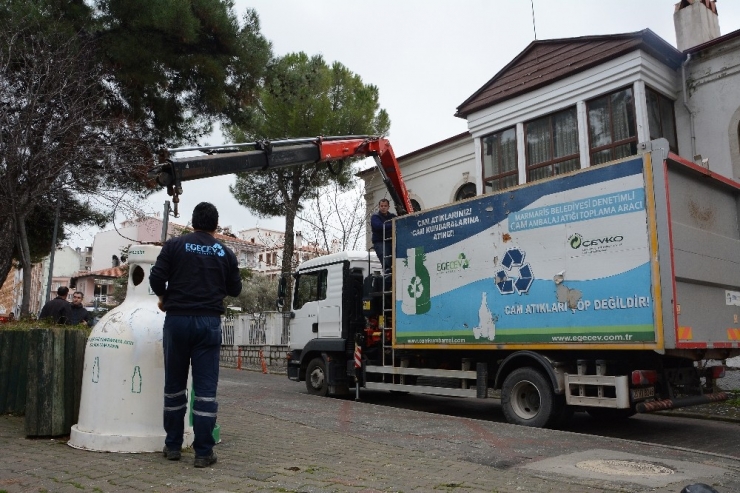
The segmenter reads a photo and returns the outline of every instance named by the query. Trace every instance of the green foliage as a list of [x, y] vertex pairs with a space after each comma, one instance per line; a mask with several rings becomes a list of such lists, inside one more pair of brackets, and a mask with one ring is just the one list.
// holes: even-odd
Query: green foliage
[[[261, 84], [271, 53], [271, 45], [261, 34], [257, 14], [249, 9], [239, 21], [231, 0], [6, 0], [0, 3], [0, 64], [4, 67], [0, 98], [4, 103], [0, 109], [0, 184], [0, 199], [11, 206], [0, 211], [0, 253], [0, 280], [5, 278], [13, 258], [13, 238], [18, 237], [20, 263], [25, 267], [51, 247], [51, 236], [35, 229], [29, 214], [36, 214], [40, 224], [48, 224], [49, 215], [42, 209], [55, 201], [49, 195], [61, 188], [71, 193], [65, 198], [60, 227], [77, 222], [98, 223], [100, 216], [85, 208], [77, 197], [94, 195], [110, 197], [111, 191], [133, 191], [140, 197], [148, 193], [143, 186], [146, 169], [151, 166], [156, 149], [194, 141], [210, 132], [213, 122], [220, 121], [249, 129], [256, 91]], [[23, 311], [27, 310], [27, 302], [30, 277], [24, 284]]]
[[[43, 202], [35, 206], [27, 219], [27, 231], [31, 257], [33, 263], [41, 261], [50, 251], [55, 220], [56, 200], [61, 200], [59, 221], [60, 225], [76, 226], [87, 225], [102, 227], [110, 220], [109, 216], [97, 210], [92, 209], [89, 205], [78, 200], [67, 191], [62, 193], [57, 197], [45, 197]], [[59, 227], [57, 234], [57, 244], [62, 244], [67, 238], [64, 227]], [[14, 257], [18, 259], [20, 255], [15, 245]]]
[[[310, 57], [302, 52], [287, 55], [274, 61], [268, 68], [264, 87], [260, 94], [259, 109], [250, 116], [251, 128], [230, 125], [225, 132], [234, 141], [244, 141], [293, 137], [386, 134], [391, 123], [386, 112], [379, 108], [379, 95], [377, 86], [363, 83], [360, 77], [338, 62], [328, 65], [320, 55]], [[262, 172], [240, 174], [230, 190], [239, 203], [261, 217], [286, 216], [283, 271], [287, 269], [293, 254], [293, 225], [304, 200], [314, 197], [321, 187], [333, 182], [345, 189], [351, 185], [353, 172], [351, 163], [345, 162], [341, 165], [303, 165]]]
[[248, 269], [240, 269], [240, 274], [242, 275], [243, 285], [242, 291], [238, 297], [227, 297], [224, 303], [228, 306], [236, 306], [240, 308], [246, 313], [258, 313], [276, 310], [277, 290], [277, 281], [253, 272]]
[[[108, 93], [109, 106], [112, 110], [145, 127], [153, 142], [170, 144], [185, 141], [191, 141], [210, 132], [212, 121], [216, 119], [228, 122], [243, 123], [243, 110], [254, 102], [254, 94], [271, 55], [271, 44], [261, 35], [258, 15], [249, 9], [240, 22], [233, 10], [233, 2], [221, 0], [98, 0], [93, 2], [95, 16], [87, 19], [87, 29], [94, 29], [101, 60], [114, 83]], [[62, 9], [66, 19], [78, 17], [79, 8], [66, 4]]]
[[[377, 86], [363, 84], [360, 77], [338, 62], [328, 66], [320, 55], [309, 57], [304, 53], [287, 55], [275, 61], [269, 68], [265, 86], [260, 96], [260, 114], [253, 119], [254, 131], [234, 126], [228, 128], [228, 135], [235, 141], [309, 136], [356, 135], [383, 134], [389, 129], [389, 119], [385, 110], [379, 109]], [[230, 190], [240, 203], [262, 217], [295, 214], [300, 208], [300, 203], [321, 187], [333, 181], [345, 186], [351, 183], [352, 168], [345, 162], [343, 166], [305, 165], [264, 172], [247, 173], [238, 176], [236, 183]]]

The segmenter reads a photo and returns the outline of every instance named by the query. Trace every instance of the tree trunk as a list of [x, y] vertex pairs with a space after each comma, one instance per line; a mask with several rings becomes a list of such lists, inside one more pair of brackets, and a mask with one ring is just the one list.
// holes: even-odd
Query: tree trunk
[[297, 203], [295, 204], [291, 200], [291, 205], [287, 208], [285, 218], [285, 238], [283, 248], [283, 256], [282, 260], [281, 271], [288, 281], [288, 287], [285, 302], [283, 306], [283, 311], [290, 311], [292, 304], [292, 297], [293, 293], [292, 278], [291, 274], [293, 270], [294, 236], [294, 230], [297, 207]]
[[0, 218], [0, 286], [1, 288], [12, 267], [14, 244], [16, 236], [12, 219], [9, 217]]
[[[16, 230], [18, 234], [18, 238], [20, 262], [23, 274], [23, 290], [20, 314], [21, 318], [29, 316], [30, 295], [31, 291], [32, 267], [30, 255], [30, 250], [25, 221], [25, 214], [16, 214], [15, 223], [16, 221]], [[52, 279], [50, 277], [47, 282], [51, 283]]]

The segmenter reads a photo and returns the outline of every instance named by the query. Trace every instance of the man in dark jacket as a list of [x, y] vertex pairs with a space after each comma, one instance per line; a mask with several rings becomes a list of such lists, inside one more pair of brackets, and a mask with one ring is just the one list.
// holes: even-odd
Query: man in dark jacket
[[81, 324], [87, 326], [92, 326], [90, 313], [82, 304], [85, 295], [79, 291], [73, 292], [73, 300], [71, 306], [71, 312], [70, 317], [67, 321], [67, 324], [72, 325], [76, 325]]
[[200, 468], [209, 466], [217, 461], [212, 449], [215, 443], [212, 433], [215, 427], [218, 407], [216, 400], [221, 339], [221, 316], [224, 312], [223, 299], [227, 296], [238, 296], [242, 288], [237, 259], [233, 252], [213, 238], [218, 222], [218, 210], [211, 204], [203, 201], [194, 208], [192, 218], [194, 232], [166, 241], [150, 274], [150, 286], [159, 299], [159, 308], [166, 312], [163, 335], [165, 377], [164, 400], [164, 426], [166, 433], [164, 455], [168, 460], [180, 460], [183, 440], [184, 422], [188, 399], [187, 392], [188, 369], [192, 364], [194, 449], [195, 455], [194, 466]]
[[57, 324], [66, 324], [71, 316], [71, 309], [70, 304], [66, 299], [70, 288], [61, 285], [57, 290], [57, 297], [46, 303], [39, 314], [39, 320], [47, 319], [52, 321]]
[[397, 216], [389, 211], [390, 204], [388, 199], [380, 199], [378, 206], [378, 212], [371, 216], [371, 221], [372, 241], [374, 249], [386, 273], [391, 269], [392, 261], [392, 224], [391, 220]]

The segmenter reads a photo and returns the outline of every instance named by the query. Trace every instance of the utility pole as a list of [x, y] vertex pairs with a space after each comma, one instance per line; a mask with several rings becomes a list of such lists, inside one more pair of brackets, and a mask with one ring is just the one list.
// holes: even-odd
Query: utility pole
[[48, 278], [45, 297], [45, 303], [50, 301], [51, 291], [51, 287], [53, 276], [53, 270], [56, 247], [58, 226], [60, 213], [61, 199], [61, 192], [57, 196], [57, 202], [55, 212], [55, 217], [50, 254]]

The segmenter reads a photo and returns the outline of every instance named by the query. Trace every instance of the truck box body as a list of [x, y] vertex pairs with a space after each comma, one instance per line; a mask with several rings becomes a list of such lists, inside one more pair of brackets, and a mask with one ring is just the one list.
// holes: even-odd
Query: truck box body
[[738, 224], [738, 185], [672, 155], [657, 160], [648, 153], [396, 219], [394, 236], [395, 348], [484, 349], [638, 349], [658, 351], [688, 349], [733, 349], [735, 355], [740, 342], [740, 232]]
[[[358, 397], [360, 388], [464, 397], [487, 398], [491, 389], [499, 390], [503, 414], [510, 423], [539, 427], [559, 427], [577, 410], [585, 410], [597, 420], [625, 419], [633, 414], [727, 400], [716, 384], [725, 369], [706, 363], [740, 355], [740, 265], [739, 184], [667, 152], [666, 140], [640, 144], [643, 154], [538, 181], [394, 219], [392, 275], [377, 272], [377, 263], [358, 253], [351, 257], [329, 257], [298, 267], [296, 295], [315, 278], [344, 284], [333, 296], [317, 297], [317, 313], [310, 303], [294, 302], [290, 351], [288, 377], [306, 383], [307, 391], [316, 395], [339, 394], [354, 386]], [[332, 318], [325, 328], [320, 305], [340, 306], [342, 316]], [[369, 275], [363, 282], [362, 307], [358, 308], [358, 277]]]

